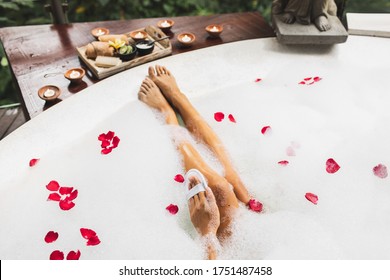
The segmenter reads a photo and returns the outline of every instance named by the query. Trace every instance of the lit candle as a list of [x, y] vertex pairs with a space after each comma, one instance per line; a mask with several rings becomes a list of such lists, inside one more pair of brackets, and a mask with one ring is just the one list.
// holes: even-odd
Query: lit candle
[[165, 21], [161, 23], [161, 27], [170, 27], [170, 23], [166, 20]]
[[137, 32], [139, 33], [136, 33], [134, 37], [138, 39], [140, 39], [144, 38], [144, 36], [141, 32]]
[[212, 32], [218, 32], [219, 30], [220, 29], [215, 26], [214, 26], [209, 30]]
[[77, 71], [72, 70], [69, 76], [70, 78], [75, 79], [80, 77], [80, 73]]
[[51, 89], [47, 89], [43, 94], [44, 97], [49, 98], [54, 96], [55, 95], [55, 91]]
[[99, 29], [98, 30], [96, 33], [96, 36], [100, 36], [105, 34], [105, 32], [103, 30]]
[[184, 42], [186, 42], [186, 43], [191, 41], [191, 37], [187, 36], [189, 35], [185, 35], [180, 39]]

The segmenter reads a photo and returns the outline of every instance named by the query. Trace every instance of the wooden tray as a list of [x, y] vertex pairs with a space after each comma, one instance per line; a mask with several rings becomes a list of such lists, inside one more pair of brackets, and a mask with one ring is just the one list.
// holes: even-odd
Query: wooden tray
[[[76, 48], [80, 58], [98, 79], [102, 79], [110, 76], [130, 68], [161, 58], [170, 55], [172, 52], [172, 46], [169, 39], [167, 39], [159, 42], [155, 42], [155, 46], [153, 52], [150, 54], [142, 56], [137, 56], [133, 59], [129, 61], [123, 61], [119, 65], [109, 68], [105, 68], [99, 67], [95, 65], [95, 60], [87, 58], [85, 54], [86, 46]], [[148, 26], [148, 27], [141, 29], [130, 31], [145, 31], [148, 35], [148, 39], [152, 40], [156, 40], [166, 36], [159, 28], [152, 26]], [[134, 44], [134, 40], [130, 37], [130, 32], [124, 34], [129, 38], [129, 43]]]

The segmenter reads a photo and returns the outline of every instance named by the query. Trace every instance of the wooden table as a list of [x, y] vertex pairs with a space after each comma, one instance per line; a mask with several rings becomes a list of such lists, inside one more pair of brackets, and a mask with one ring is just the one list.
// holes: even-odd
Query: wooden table
[[[111, 34], [118, 34], [156, 24], [161, 18], [149, 18], [119, 21], [76, 23], [65, 25], [42, 25], [0, 28], [0, 35], [20, 96], [26, 118], [28, 120], [36, 116], [49, 107], [93, 84], [99, 82], [88, 70], [81, 84], [77, 85], [70, 84], [68, 80], [62, 76], [67, 69], [80, 66], [86, 68], [77, 56], [76, 47], [83, 46], [95, 39], [89, 32], [96, 27], [105, 27], [109, 29]], [[235, 41], [258, 38], [273, 37], [275, 32], [258, 12], [225, 14], [206, 16], [188, 16], [171, 18], [176, 22], [172, 29], [171, 40], [173, 48], [173, 55], [197, 49]], [[37, 92], [40, 87], [50, 84], [57, 85], [61, 90], [61, 97], [54, 102], [46, 102], [40, 99]], [[175, 35], [185, 31], [192, 32], [198, 37], [192, 48], [180, 48]], [[210, 38], [204, 29], [208, 24], [223, 24], [224, 30], [220, 38], [214, 39]]]

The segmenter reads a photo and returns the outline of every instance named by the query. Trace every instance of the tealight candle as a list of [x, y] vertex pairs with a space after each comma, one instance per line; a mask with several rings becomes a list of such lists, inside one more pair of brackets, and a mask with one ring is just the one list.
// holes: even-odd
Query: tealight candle
[[215, 38], [219, 37], [220, 33], [222, 33], [223, 29], [223, 25], [213, 24], [212, 25], [208, 25], [205, 29], [209, 35], [210, 37]]
[[96, 33], [96, 36], [100, 36], [105, 35], [105, 32], [103, 30], [99, 29], [98, 30]]
[[144, 35], [140, 32], [137, 33], [133, 36], [138, 39], [140, 39], [144, 38]]
[[91, 32], [91, 33], [96, 39], [100, 36], [106, 35], [110, 33], [108, 29], [106, 28], [100, 27], [98, 27], [94, 29]]
[[81, 73], [80, 75], [80, 72], [72, 70], [70, 74], [69, 75], [70, 78], [74, 79], [80, 77]]
[[47, 89], [43, 94], [44, 97], [47, 98], [53, 97], [55, 95], [55, 91], [52, 89]]
[[188, 35], [184, 35], [181, 39], [182, 41], [186, 43], [191, 41], [191, 39]]
[[209, 30], [212, 32], [217, 32], [220, 30], [215, 26], [214, 26]]
[[161, 23], [161, 27], [166, 27], [164, 28], [169, 27], [172, 25], [166, 20]]

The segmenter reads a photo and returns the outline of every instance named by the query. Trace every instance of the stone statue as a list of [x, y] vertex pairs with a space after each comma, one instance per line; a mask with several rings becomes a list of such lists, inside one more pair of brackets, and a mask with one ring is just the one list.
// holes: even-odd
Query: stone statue
[[272, 7], [272, 14], [277, 15], [282, 15], [281, 20], [287, 24], [291, 24], [295, 22], [302, 24], [308, 25], [314, 23], [318, 30], [322, 31], [326, 31], [331, 29], [331, 25], [328, 20], [328, 15], [336, 16], [337, 11], [337, 7], [334, 0], [273, 0]]

